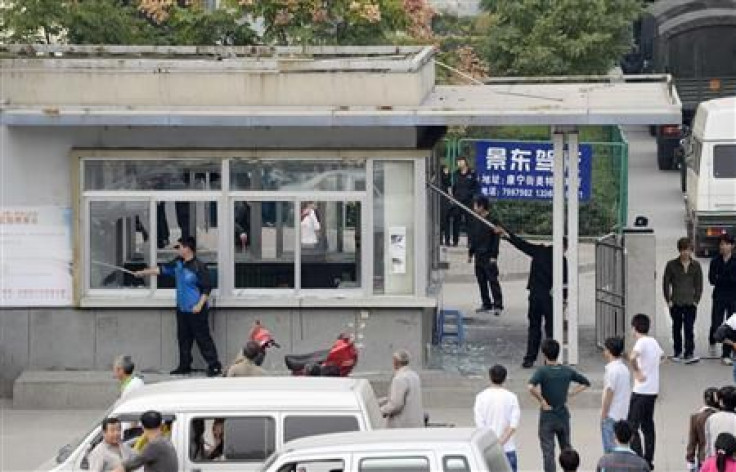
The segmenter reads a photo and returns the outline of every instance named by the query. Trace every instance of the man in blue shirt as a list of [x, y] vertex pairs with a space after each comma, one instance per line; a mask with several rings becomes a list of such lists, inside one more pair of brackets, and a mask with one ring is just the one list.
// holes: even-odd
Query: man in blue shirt
[[222, 369], [214, 342], [211, 335], [208, 321], [209, 315], [208, 301], [211, 290], [211, 285], [208, 271], [205, 264], [196, 258], [196, 241], [194, 237], [188, 236], [179, 239], [175, 248], [179, 251], [179, 256], [167, 264], [138, 271], [136, 275], [140, 277], [147, 275], [163, 275], [174, 277], [176, 282], [177, 326], [177, 335], [180, 353], [179, 366], [170, 373], [174, 375], [185, 375], [191, 372], [192, 357], [191, 353], [192, 345], [196, 341], [202, 355], [208, 365], [207, 375], [211, 377], [221, 375]]

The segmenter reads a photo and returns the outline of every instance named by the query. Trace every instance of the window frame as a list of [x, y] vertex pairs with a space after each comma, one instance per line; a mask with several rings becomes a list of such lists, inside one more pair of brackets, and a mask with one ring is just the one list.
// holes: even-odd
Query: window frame
[[[405, 451], [387, 452], [378, 454], [364, 453], [356, 454], [356, 458], [355, 462], [357, 466], [356, 469], [359, 472], [366, 472], [363, 468], [363, 463], [367, 460], [384, 460], [407, 459], [421, 459], [426, 460], [428, 472], [439, 470], [437, 467], [435, 454], [431, 451], [413, 451]], [[367, 472], [371, 472], [369, 468]], [[401, 468], [397, 470], [401, 472]]]
[[[188, 414], [185, 420], [185, 424], [183, 428], [185, 439], [183, 447], [183, 453], [179, 456], [183, 458], [188, 470], [199, 469], [203, 468], [208, 469], [215, 467], [225, 470], [230, 470], [235, 466], [241, 467], [248, 464], [263, 464], [272, 455], [279, 450], [280, 439], [279, 424], [279, 415], [262, 412], [244, 413], [233, 412], [205, 412]], [[191, 457], [192, 423], [194, 420], [201, 419], [205, 421], [218, 419], [220, 418], [227, 420], [232, 419], [257, 418], [271, 420], [273, 428], [273, 440], [274, 450], [268, 453], [263, 460], [214, 460], [194, 461]]]
[[[314, 306], [321, 306], [319, 300], [326, 300], [331, 306], [341, 299], [340, 305], [361, 306], [376, 298], [403, 299], [403, 303], [426, 303], [426, 288], [424, 255], [426, 244], [422, 237], [415, 237], [414, 250], [406, 256], [414, 259], [414, 291], [405, 295], [373, 294], [374, 263], [373, 256], [373, 210], [374, 200], [373, 163], [384, 161], [410, 161], [414, 169], [414, 209], [421, 210], [427, 193], [424, 187], [425, 161], [429, 151], [416, 149], [375, 149], [251, 150], [247, 149], [225, 150], [158, 149], [122, 150], [103, 149], [73, 149], [71, 153], [73, 166], [72, 177], [75, 225], [74, 254], [74, 305], [83, 307], [132, 306], [168, 307], [174, 298], [173, 289], [159, 289], [156, 279], [152, 278], [148, 288], [137, 290], [126, 290], [122, 288], [92, 289], [90, 285], [90, 264], [89, 202], [98, 200], [119, 201], [150, 201], [148, 227], [156, 228], [156, 201], [210, 201], [218, 204], [218, 288], [213, 289], [213, 303], [223, 307], [264, 306], [299, 306], [302, 298], [312, 298]], [[301, 289], [298, 283], [294, 289], [236, 289], [234, 285], [234, 245], [229, 244], [229, 234], [233, 226], [231, 210], [234, 200], [256, 199], [263, 201], [326, 201], [359, 202], [361, 207], [361, 250], [355, 254], [361, 267], [358, 288]], [[348, 162], [362, 161], [366, 177], [364, 190], [338, 191], [325, 191], [231, 190], [231, 161], [242, 158], [285, 160], [342, 160]], [[204, 159], [220, 160], [220, 190], [84, 190], [85, 162], [105, 160], [146, 160], [159, 161], [169, 159]], [[416, 232], [425, 227], [427, 219], [423, 212], [416, 210], [413, 223]], [[295, 279], [301, 276], [301, 256], [300, 245], [296, 245]], [[150, 244], [149, 262], [156, 262], [156, 244]]]

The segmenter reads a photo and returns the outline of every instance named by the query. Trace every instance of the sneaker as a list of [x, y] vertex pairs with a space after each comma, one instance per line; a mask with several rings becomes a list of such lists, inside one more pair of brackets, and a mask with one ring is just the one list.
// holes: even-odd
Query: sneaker
[[680, 355], [673, 355], [675, 356], [671, 356], [670, 359], [671, 361], [677, 363], [681, 363], [683, 360]]
[[495, 307], [493, 310], [493, 314], [496, 316], [500, 316], [503, 312], [503, 307]]
[[721, 361], [722, 363], [727, 366], [731, 366], [733, 365], [733, 361], [732, 359], [728, 357], [725, 357], [721, 359]]
[[484, 306], [481, 306], [475, 310], [475, 313], [486, 313], [491, 311], [492, 309], [492, 308]]
[[710, 346], [709, 344], [709, 348], [708, 352], [710, 357], [717, 357], [717, 353], [716, 346], [715, 344], [711, 344]]
[[207, 377], [213, 377], [222, 376], [222, 370], [220, 366], [213, 368], [208, 368], [206, 373]]
[[170, 372], [170, 375], [188, 375], [192, 372], [191, 368], [184, 368], [180, 366]]
[[524, 360], [522, 364], [522, 367], [525, 369], [529, 369], [533, 367], [534, 366], [534, 362], [530, 360]]
[[692, 355], [688, 356], [684, 356], [683, 361], [685, 364], [692, 364], [696, 363], [700, 361], [700, 357]]

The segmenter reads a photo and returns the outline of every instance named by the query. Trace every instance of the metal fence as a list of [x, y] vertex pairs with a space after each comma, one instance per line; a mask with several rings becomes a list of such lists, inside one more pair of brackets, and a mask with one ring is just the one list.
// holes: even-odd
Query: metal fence
[[605, 340], [609, 337], [616, 336], [625, 337], [626, 323], [625, 317], [626, 309], [626, 303], [625, 252], [621, 236], [617, 234], [610, 234], [596, 240], [596, 271], [595, 304], [596, 316], [595, 320], [596, 330], [596, 344], [602, 348]]
[[[583, 237], [597, 237], [612, 232], [620, 233], [627, 223], [628, 203], [628, 143], [619, 127], [602, 127], [586, 134], [599, 140], [581, 143], [591, 145], [593, 149], [591, 197], [589, 201], [580, 203], [579, 234]], [[552, 201], [493, 200], [492, 219], [498, 220], [517, 233], [543, 236], [552, 234]], [[444, 155], [444, 163], [456, 170], [456, 161], [459, 156], [465, 156], [472, 167], [476, 160], [476, 143], [481, 140], [492, 139], [496, 141], [503, 141], [498, 135], [481, 138], [446, 139], [437, 150]], [[541, 143], [542, 139], [524, 141]], [[500, 133], [502, 138], [506, 138], [509, 133]]]

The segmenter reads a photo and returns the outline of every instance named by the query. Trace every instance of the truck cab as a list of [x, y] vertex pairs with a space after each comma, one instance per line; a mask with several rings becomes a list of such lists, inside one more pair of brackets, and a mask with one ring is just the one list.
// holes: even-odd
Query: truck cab
[[715, 254], [718, 249], [718, 239], [720, 235], [727, 232], [733, 235], [736, 231], [736, 97], [729, 97], [704, 102], [699, 105], [693, 123], [691, 136], [684, 143], [684, 172], [686, 215], [688, 234], [692, 241], [696, 255], [703, 256]]

